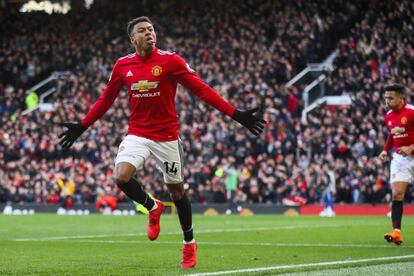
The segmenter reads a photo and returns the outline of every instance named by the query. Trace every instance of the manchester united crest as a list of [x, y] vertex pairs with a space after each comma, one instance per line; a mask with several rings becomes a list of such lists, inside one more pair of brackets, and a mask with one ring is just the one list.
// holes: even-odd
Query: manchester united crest
[[162, 67], [157, 65], [155, 66], [151, 69], [151, 71], [153, 76], [157, 76], [161, 75], [162, 71]]
[[408, 117], [402, 117], [401, 120], [401, 124], [407, 124], [408, 119], [406, 118]]

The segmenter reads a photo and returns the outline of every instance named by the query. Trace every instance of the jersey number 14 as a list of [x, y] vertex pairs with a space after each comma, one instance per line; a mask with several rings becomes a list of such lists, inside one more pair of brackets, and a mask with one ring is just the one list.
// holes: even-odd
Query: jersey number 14
[[170, 165], [167, 161], [163, 163], [165, 164], [166, 171], [168, 174], [172, 174], [177, 175], [178, 171], [176, 164], [176, 162], [172, 162]]

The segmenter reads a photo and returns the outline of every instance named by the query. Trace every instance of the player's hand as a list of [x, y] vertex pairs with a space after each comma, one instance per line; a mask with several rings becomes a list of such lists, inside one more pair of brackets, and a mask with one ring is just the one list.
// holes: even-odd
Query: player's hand
[[384, 150], [380, 153], [379, 158], [382, 162], [383, 162], [387, 160], [388, 155], [387, 151], [384, 151]]
[[259, 118], [253, 115], [253, 114], [259, 110], [259, 108], [256, 108], [245, 111], [236, 110], [232, 117], [234, 120], [238, 122], [245, 127], [252, 133], [257, 136], [261, 133], [263, 132], [264, 127], [266, 123], [266, 121]]
[[60, 123], [59, 125], [67, 128], [68, 129], [57, 137], [61, 138], [60, 142], [58, 143], [65, 149], [66, 149], [73, 145], [73, 144], [77, 139], [86, 129], [80, 122], [76, 123]]
[[411, 155], [411, 154], [413, 150], [414, 149], [410, 146], [404, 146], [397, 149], [399, 150], [397, 152], [403, 156], [406, 156]]

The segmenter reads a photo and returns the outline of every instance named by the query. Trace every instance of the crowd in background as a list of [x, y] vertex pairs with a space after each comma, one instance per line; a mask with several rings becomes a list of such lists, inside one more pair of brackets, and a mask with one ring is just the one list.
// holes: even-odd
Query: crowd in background
[[[413, 91], [414, 52], [411, 38], [414, 27], [413, 4], [407, 1], [388, 2], [352, 1], [275, 1], [269, 0], [241, 1], [175, 1], [167, 2], [111, 3], [109, 10], [107, 1], [96, 1], [89, 10], [78, 7], [66, 15], [47, 15], [39, 13], [20, 13], [12, 9], [3, 10], [0, 25], [2, 36], [0, 46], [0, 201], [62, 203], [69, 196], [77, 203], [94, 203], [104, 195], [115, 195], [119, 201], [129, 201], [111, 179], [118, 146], [127, 132], [129, 108], [127, 92], [123, 91], [107, 114], [87, 130], [69, 150], [62, 150], [58, 145], [57, 135], [64, 130], [57, 123], [81, 119], [103, 90], [116, 59], [133, 51], [125, 32], [127, 20], [142, 15], [148, 15], [154, 21], [159, 48], [174, 51], [184, 57], [204, 80], [237, 108], [245, 109], [257, 106], [263, 111], [259, 114], [269, 122], [261, 139], [252, 136], [238, 124], [211, 108], [180, 86], [177, 96], [177, 111], [181, 125], [180, 132], [185, 154], [185, 182], [193, 203], [226, 202], [226, 179], [236, 170], [238, 183], [234, 201], [244, 203], [293, 204], [297, 205], [319, 203], [326, 188], [334, 190], [337, 203], [384, 203], [390, 201], [388, 166], [380, 163], [376, 157], [382, 148], [386, 134], [382, 116], [386, 113], [381, 89], [385, 82], [396, 81], [404, 83]], [[333, 94], [350, 92], [355, 100], [351, 106], [321, 106], [309, 114], [307, 123], [301, 122], [301, 87], [287, 89], [284, 84], [311, 62], [319, 62], [328, 56], [338, 46], [340, 50], [335, 69], [325, 81], [326, 91]], [[27, 89], [56, 70], [71, 72], [57, 83], [58, 90], [46, 100], [54, 105], [53, 111], [35, 111], [21, 116]], [[153, 159], [136, 176], [148, 192], [163, 200], [168, 200], [168, 193]], [[413, 199], [410, 191], [406, 200]]]

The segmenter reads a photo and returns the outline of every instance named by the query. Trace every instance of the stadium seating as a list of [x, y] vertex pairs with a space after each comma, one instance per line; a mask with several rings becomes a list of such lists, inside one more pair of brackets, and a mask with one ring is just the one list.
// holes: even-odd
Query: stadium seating
[[[94, 203], [98, 194], [115, 194], [120, 202], [128, 200], [111, 180], [113, 165], [119, 143], [127, 131], [129, 107], [125, 91], [121, 93], [114, 105], [101, 120], [95, 123], [70, 150], [61, 151], [57, 144], [57, 135], [62, 130], [56, 123], [81, 119], [103, 89], [115, 60], [132, 51], [125, 33], [126, 21], [142, 14], [133, 14], [134, 10], [144, 11], [155, 23], [160, 48], [176, 51], [186, 59], [205, 81], [241, 110], [257, 106], [265, 110], [262, 114], [269, 123], [261, 140], [257, 139], [228, 118], [207, 106], [180, 86], [177, 96], [177, 112], [180, 116], [181, 132], [185, 154], [185, 179], [192, 202], [225, 202], [225, 177], [215, 173], [234, 161], [239, 173], [239, 190], [236, 195], [237, 202], [280, 204], [290, 201], [296, 204], [319, 203], [326, 187], [335, 186], [337, 203], [371, 203], [390, 202], [387, 165], [380, 164], [376, 158], [382, 147], [386, 133], [383, 123], [384, 107], [380, 89], [386, 81], [400, 81], [414, 90], [413, 78], [414, 50], [412, 41], [414, 22], [408, 15], [413, 14], [413, 5], [403, 1], [372, 3], [368, 1], [274, 1], [268, 0], [246, 1], [175, 1], [167, 2], [111, 3], [111, 11], [105, 9], [105, 1], [96, 1], [89, 10], [79, 9], [64, 15], [47, 15], [39, 13], [20, 13], [13, 9], [5, 9], [0, 20], [2, 39], [0, 47], [0, 201], [61, 203], [65, 195], [55, 182], [61, 179], [65, 185], [75, 182], [75, 190], [72, 195], [75, 203]], [[301, 87], [286, 88], [284, 84], [309, 63], [320, 61], [338, 46], [341, 51], [336, 61], [337, 68], [328, 77], [325, 83], [327, 91], [332, 94], [351, 93], [354, 98], [353, 106], [341, 107], [321, 106], [309, 114], [308, 124], [301, 123]], [[54, 104], [55, 111], [35, 111], [23, 116], [26, 90], [56, 70], [70, 70], [70, 76], [60, 81], [59, 90], [47, 99]], [[168, 199], [168, 192], [152, 160], [137, 176], [148, 191], [161, 199]], [[413, 200], [410, 192], [406, 200]]]

